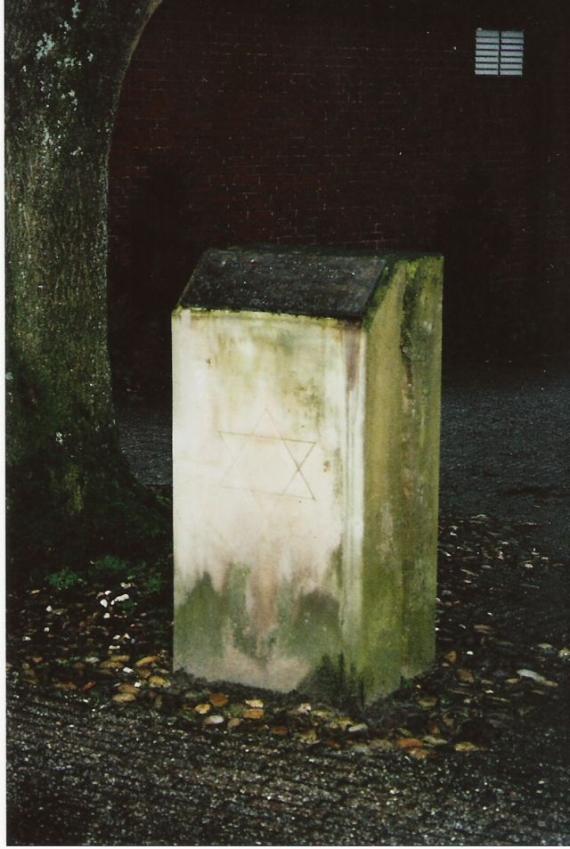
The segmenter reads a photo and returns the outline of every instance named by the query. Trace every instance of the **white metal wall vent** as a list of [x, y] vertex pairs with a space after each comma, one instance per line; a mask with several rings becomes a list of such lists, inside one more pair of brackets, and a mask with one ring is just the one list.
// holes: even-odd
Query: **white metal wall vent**
[[478, 28], [476, 32], [475, 67], [475, 75], [490, 76], [523, 76], [524, 34], [523, 31], [506, 30], [502, 31], [496, 30], [490, 30]]

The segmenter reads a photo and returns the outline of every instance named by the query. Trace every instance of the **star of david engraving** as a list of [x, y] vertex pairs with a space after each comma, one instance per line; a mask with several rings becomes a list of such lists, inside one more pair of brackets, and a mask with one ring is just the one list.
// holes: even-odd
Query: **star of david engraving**
[[294, 497], [299, 499], [316, 500], [303, 470], [304, 465], [315, 446], [316, 442], [283, 437], [269, 412], [265, 410], [250, 433], [240, 433], [228, 431], [218, 431], [230, 454], [230, 461], [222, 476], [221, 487], [244, 490], [251, 492]]

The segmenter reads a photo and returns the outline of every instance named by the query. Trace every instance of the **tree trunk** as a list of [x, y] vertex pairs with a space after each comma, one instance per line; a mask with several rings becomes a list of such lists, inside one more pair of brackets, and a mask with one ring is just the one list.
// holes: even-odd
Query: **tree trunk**
[[123, 76], [142, 30], [161, 0], [6, 0], [7, 339], [8, 481], [12, 556], [23, 540], [44, 555], [68, 545], [86, 551], [95, 544], [104, 545], [109, 533], [117, 533], [126, 516], [120, 505], [132, 498], [133, 486], [120, 455], [113, 414], [107, 334], [107, 161], [114, 116]]

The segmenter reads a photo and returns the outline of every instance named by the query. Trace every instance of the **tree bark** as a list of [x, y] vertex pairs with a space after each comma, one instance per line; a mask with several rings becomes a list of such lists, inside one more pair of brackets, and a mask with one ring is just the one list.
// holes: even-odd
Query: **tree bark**
[[111, 515], [116, 514], [130, 477], [120, 456], [113, 412], [107, 337], [107, 167], [111, 133], [122, 80], [138, 38], [159, 0], [6, 0], [6, 51], [7, 377], [9, 526], [15, 548], [24, 537], [40, 548], [56, 550], [67, 542], [82, 540], [84, 549], [94, 537], [102, 544]]

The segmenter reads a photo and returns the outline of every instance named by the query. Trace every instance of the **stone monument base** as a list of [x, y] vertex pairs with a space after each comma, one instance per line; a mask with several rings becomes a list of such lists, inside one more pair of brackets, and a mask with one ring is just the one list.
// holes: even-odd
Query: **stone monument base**
[[434, 256], [410, 257], [264, 248], [208, 251], [202, 258], [173, 316], [174, 424], [175, 665], [207, 679], [236, 681], [277, 690], [352, 690], [367, 701], [388, 692], [430, 664], [434, 655], [439, 435], [442, 259]]

